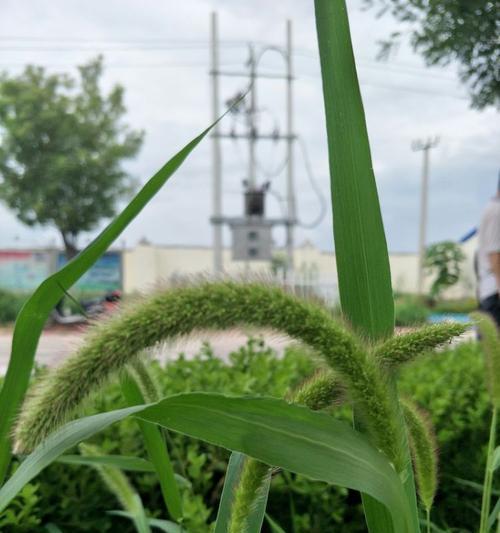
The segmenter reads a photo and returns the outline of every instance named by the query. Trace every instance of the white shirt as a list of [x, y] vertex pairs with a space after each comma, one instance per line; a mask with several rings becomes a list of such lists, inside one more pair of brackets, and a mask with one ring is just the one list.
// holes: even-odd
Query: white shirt
[[478, 233], [478, 257], [479, 299], [483, 300], [497, 293], [498, 290], [496, 278], [491, 268], [491, 264], [489, 258], [490, 253], [500, 252], [500, 198], [496, 197], [489, 202], [483, 214]]

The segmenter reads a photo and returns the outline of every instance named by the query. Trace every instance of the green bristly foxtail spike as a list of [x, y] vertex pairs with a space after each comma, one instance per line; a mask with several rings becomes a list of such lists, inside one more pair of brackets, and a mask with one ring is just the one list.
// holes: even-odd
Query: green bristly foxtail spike
[[[243, 533], [247, 531], [250, 512], [254, 504], [258, 499], [261, 491], [265, 490], [266, 483], [271, 467], [251, 458], [246, 458], [240, 476], [240, 480], [235, 491], [234, 500], [230, 521], [229, 533]], [[321, 410], [340, 400], [342, 393], [342, 389], [337, 378], [333, 372], [326, 370], [320, 370], [287, 395], [291, 402], [307, 406], [310, 410]]]
[[[138, 531], [146, 533], [151, 531], [147, 523], [141, 500], [125, 475], [120, 469], [112, 466], [94, 465], [92, 466], [98, 472], [104, 483], [112, 494], [116, 497], [123, 509], [131, 514]], [[82, 443], [78, 447], [82, 455], [93, 457], [102, 455], [102, 451], [97, 446]]]
[[321, 370], [301, 384], [298, 388], [289, 394], [290, 401], [298, 404], [305, 405], [313, 410], [320, 410], [330, 406], [333, 404], [341, 402], [345, 394], [345, 388], [341, 385], [340, 381], [332, 371]]
[[389, 367], [394, 366], [411, 361], [423, 353], [433, 350], [449, 342], [454, 338], [464, 333], [470, 326], [470, 324], [462, 324], [450, 322], [425, 326], [415, 331], [406, 334], [395, 336], [375, 347], [373, 352], [375, 357], [383, 364]]
[[246, 533], [248, 529], [248, 518], [254, 504], [259, 497], [261, 491], [265, 490], [265, 483], [266, 479], [270, 474], [270, 468], [269, 466], [254, 459], [247, 457], [243, 465], [239, 481], [234, 494], [234, 502], [232, 507], [228, 533]]
[[29, 395], [21, 412], [15, 433], [16, 450], [31, 449], [50, 433], [73, 416], [83, 405], [91, 393], [95, 392], [115, 374], [137, 359], [143, 350], [165, 340], [188, 334], [196, 330], [221, 330], [244, 325], [269, 328], [283, 332], [311, 347], [325, 359], [346, 386], [351, 399], [362, 414], [373, 443], [385, 453], [398, 471], [402, 470], [407, 462], [402, 458], [401, 445], [404, 440], [404, 430], [398, 422], [395, 405], [388, 393], [384, 376], [375, 359], [364, 350], [350, 333], [334, 322], [327, 310], [317, 303], [305, 301], [276, 287], [259, 283], [240, 283], [232, 281], [208, 282], [163, 291], [135, 304], [107, 322], [96, 326], [76, 354], [39, 383]]
[[438, 482], [437, 469], [437, 447], [435, 438], [430, 422], [423, 412], [412, 402], [407, 399], [402, 399], [401, 402], [408, 431], [410, 445], [412, 452], [414, 471], [419, 495], [427, 514], [430, 512], [437, 489]]
[[480, 342], [485, 354], [486, 381], [490, 394], [492, 403], [496, 409], [500, 409], [500, 339], [497, 327], [492, 318], [487, 313], [475, 312], [470, 315], [476, 324], [480, 335]]

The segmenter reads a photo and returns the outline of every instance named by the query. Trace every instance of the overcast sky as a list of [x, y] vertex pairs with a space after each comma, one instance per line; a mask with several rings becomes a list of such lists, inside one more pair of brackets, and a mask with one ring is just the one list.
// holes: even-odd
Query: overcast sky
[[[329, 191], [326, 139], [312, 0], [251, 1], [223, 0], [28, 0], [2, 0], [0, 23], [0, 69], [16, 75], [26, 63], [44, 65], [52, 71], [74, 72], [74, 67], [102, 52], [105, 58], [104, 90], [118, 82], [126, 88], [127, 123], [146, 132], [144, 147], [137, 158], [126, 167], [143, 183], [171, 156], [209, 123], [211, 117], [208, 66], [209, 13], [218, 11], [221, 43], [221, 62], [226, 69], [242, 69], [248, 56], [246, 43], [284, 45], [286, 18], [293, 20], [295, 51], [295, 126], [308, 151], [315, 178], [328, 199]], [[495, 189], [499, 164], [500, 124], [494, 110], [479, 111], [470, 110], [466, 90], [458, 81], [456, 64], [445, 68], [426, 68], [421, 58], [404, 45], [388, 63], [375, 62], [378, 41], [400, 26], [388, 15], [377, 20], [374, 11], [363, 11], [358, 0], [348, 1], [351, 27], [389, 248], [393, 251], [411, 251], [417, 248], [420, 174], [422, 153], [411, 151], [412, 139], [440, 136], [440, 143], [431, 153], [429, 242], [459, 238], [476, 224], [482, 208]], [[210, 244], [211, 153], [209, 140], [205, 141], [117, 242], [132, 246], [143, 237], [157, 244]], [[241, 213], [241, 181], [246, 178], [247, 148], [243, 141], [223, 141], [225, 214], [235, 215]], [[23, 227], [5, 207], [0, 205], [0, 248], [32, 246], [59, 243], [58, 234], [51, 228], [36, 229]], [[259, 128], [264, 132], [276, 126], [284, 127], [284, 83], [262, 79], [258, 86]], [[318, 200], [311, 189], [298, 145], [296, 149], [296, 184], [299, 217], [304, 223], [315, 219], [319, 211]], [[259, 182], [281, 166], [285, 146], [262, 141], [259, 146]], [[298, 244], [308, 239], [324, 250], [332, 250], [331, 211], [317, 228], [297, 230]], [[221, 81], [221, 103], [246, 85], [244, 79], [226, 78]], [[259, 64], [262, 71], [277, 71], [283, 68], [278, 54], [267, 53]], [[272, 188], [278, 193], [284, 193], [284, 173], [272, 179]], [[269, 198], [269, 214], [280, 215], [279, 201]], [[228, 131], [233, 123], [229, 117], [220, 128]], [[282, 244], [283, 234], [275, 231], [276, 244]], [[82, 246], [91, 236], [83, 235]]]

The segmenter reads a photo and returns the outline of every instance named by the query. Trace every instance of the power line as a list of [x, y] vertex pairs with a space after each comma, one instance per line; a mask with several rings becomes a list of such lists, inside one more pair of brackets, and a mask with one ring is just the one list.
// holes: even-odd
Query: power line
[[[98, 39], [81, 39], [75, 38], [59, 39], [39, 37], [33, 38], [0, 36], [0, 41], [12, 41], [60, 43], [65, 46], [57, 46], [41, 47], [37, 45], [33, 46], [1, 45], [3, 51], [54, 51], [58, 52], [98, 50], [111, 51], [160, 51], [169, 49], [174, 50], [206, 50], [208, 47], [206, 42], [201, 40], [177, 40], [161, 38], [104, 40]], [[455, 81], [454, 78], [428, 73], [425, 67], [403, 63], [394, 62], [390, 63], [384, 63], [362, 58], [357, 62], [363, 64], [368, 68], [372, 68], [384, 70], [389, 69], [406, 70], [411, 74], [415, 71], [421, 71], [416, 73], [427, 72], [425, 75]], [[221, 46], [239, 48], [248, 46], [248, 42], [243, 40], [226, 40], [221, 42]], [[294, 54], [319, 61], [318, 52], [307, 49], [298, 49]], [[94, 45], [92, 46], [67, 46], [67, 42]], [[135, 46], [119, 47], [106, 45], [117, 44], [131, 44], [135, 42]], [[258, 45], [260, 41], [251, 41]], [[277, 45], [275, 49], [281, 49]], [[100, 42], [100, 46], [95, 45]]]
[[311, 229], [319, 225], [323, 221], [328, 209], [327, 202], [321, 188], [315, 178], [312, 168], [306, 144], [302, 137], [298, 136], [297, 138], [299, 146], [300, 146], [306, 174], [309, 180], [311, 186], [319, 201], [320, 211], [317, 217], [311, 222], [306, 223], [299, 221], [297, 224], [304, 228]]

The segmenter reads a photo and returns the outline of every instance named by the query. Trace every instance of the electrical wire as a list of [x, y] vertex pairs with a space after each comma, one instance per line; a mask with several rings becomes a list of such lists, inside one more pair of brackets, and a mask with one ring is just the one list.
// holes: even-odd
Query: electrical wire
[[282, 195], [276, 191], [272, 189], [268, 189], [269, 194], [274, 197], [277, 201], [281, 212], [281, 216], [286, 219], [286, 209], [284, 205], [285, 201]]
[[317, 217], [311, 222], [306, 223], [299, 220], [298, 225], [303, 228], [310, 229], [317, 227], [323, 220], [327, 212], [327, 201], [320, 187], [315, 178], [312, 168], [306, 144], [302, 137], [297, 136], [297, 140], [302, 153], [302, 157], [307, 176], [309, 180], [311, 187], [318, 198], [318, 202], [320, 207], [320, 211]]

